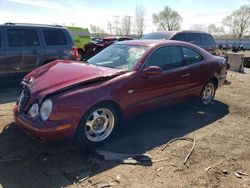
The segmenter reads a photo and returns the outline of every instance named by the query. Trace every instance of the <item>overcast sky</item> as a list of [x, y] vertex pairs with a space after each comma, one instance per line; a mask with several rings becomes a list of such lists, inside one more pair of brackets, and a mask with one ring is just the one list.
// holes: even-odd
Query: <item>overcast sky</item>
[[233, 11], [237, 9], [242, 5], [246, 4], [250, 4], [250, 0], [0, 0], [0, 23], [12, 22], [36, 23], [74, 25], [84, 27], [89, 27], [90, 24], [97, 25], [107, 30], [107, 21], [113, 22], [116, 16], [126, 16], [124, 15], [134, 16], [135, 9], [136, 5], [143, 5], [147, 14], [146, 32], [150, 32], [156, 29], [152, 22], [152, 14], [161, 11], [166, 5], [179, 12], [183, 19], [183, 21], [181, 25], [182, 29], [188, 29], [195, 24], [201, 24], [208, 25], [212, 23], [219, 25], [222, 19]]

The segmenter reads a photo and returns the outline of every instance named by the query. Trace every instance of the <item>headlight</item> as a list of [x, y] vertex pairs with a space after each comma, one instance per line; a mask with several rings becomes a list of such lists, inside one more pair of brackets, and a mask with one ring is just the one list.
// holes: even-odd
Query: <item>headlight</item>
[[38, 115], [39, 111], [39, 105], [36, 103], [34, 103], [29, 109], [28, 114], [33, 118], [34, 118]]
[[53, 105], [51, 100], [50, 99], [46, 99], [42, 104], [40, 110], [40, 116], [43, 121], [46, 121], [49, 117], [51, 113]]

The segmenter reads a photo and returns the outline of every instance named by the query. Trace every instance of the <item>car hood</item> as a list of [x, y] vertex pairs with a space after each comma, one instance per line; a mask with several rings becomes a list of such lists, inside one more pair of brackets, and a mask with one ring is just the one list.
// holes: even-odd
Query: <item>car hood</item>
[[46, 95], [62, 89], [70, 87], [77, 84], [88, 83], [88, 82], [100, 79], [101, 82], [102, 78], [113, 77], [124, 73], [124, 70], [120, 70], [116, 69], [97, 66], [89, 64], [76, 62], [72, 61], [62, 60], [56, 60], [33, 71], [26, 76], [25, 75], [24, 81], [29, 87], [31, 93], [36, 93], [41, 92], [46, 90]]

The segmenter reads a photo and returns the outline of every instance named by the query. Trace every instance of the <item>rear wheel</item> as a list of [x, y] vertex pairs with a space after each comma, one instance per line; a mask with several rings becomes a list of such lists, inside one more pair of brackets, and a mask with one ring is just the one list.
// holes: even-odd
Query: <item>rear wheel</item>
[[101, 104], [92, 108], [84, 115], [77, 131], [77, 138], [80, 144], [84, 146], [92, 146], [99, 145], [103, 143], [110, 138], [118, 124], [118, 115], [115, 109], [112, 105], [108, 104]]
[[215, 94], [216, 90], [216, 86], [215, 82], [211, 80], [212, 81], [207, 82], [203, 89], [201, 95], [202, 93], [202, 102], [204, 105], [208, 105], [213, 101]]

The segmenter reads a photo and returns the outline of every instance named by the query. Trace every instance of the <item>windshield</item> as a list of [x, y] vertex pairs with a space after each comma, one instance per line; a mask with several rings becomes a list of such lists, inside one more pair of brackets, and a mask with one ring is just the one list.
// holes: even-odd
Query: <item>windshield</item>
[[148, 47], [142, 46], [131, 45], [125, 44], [114, 44], [106, 48], [88, 60], [89, 63], [92, 64], [101, 66], [114, 68], [119, 69], [131, 70], [138, 61], [142, 56], [147, 48]]
[[162, 33], [151, 33], [147, 34], [140, 39], [145, 39], [143, 40], [147, 39], [152, 40], [167, 39], [166, 40], [170, 39], [173, 35], [173, 33], [169, 32], [166, 32]]

